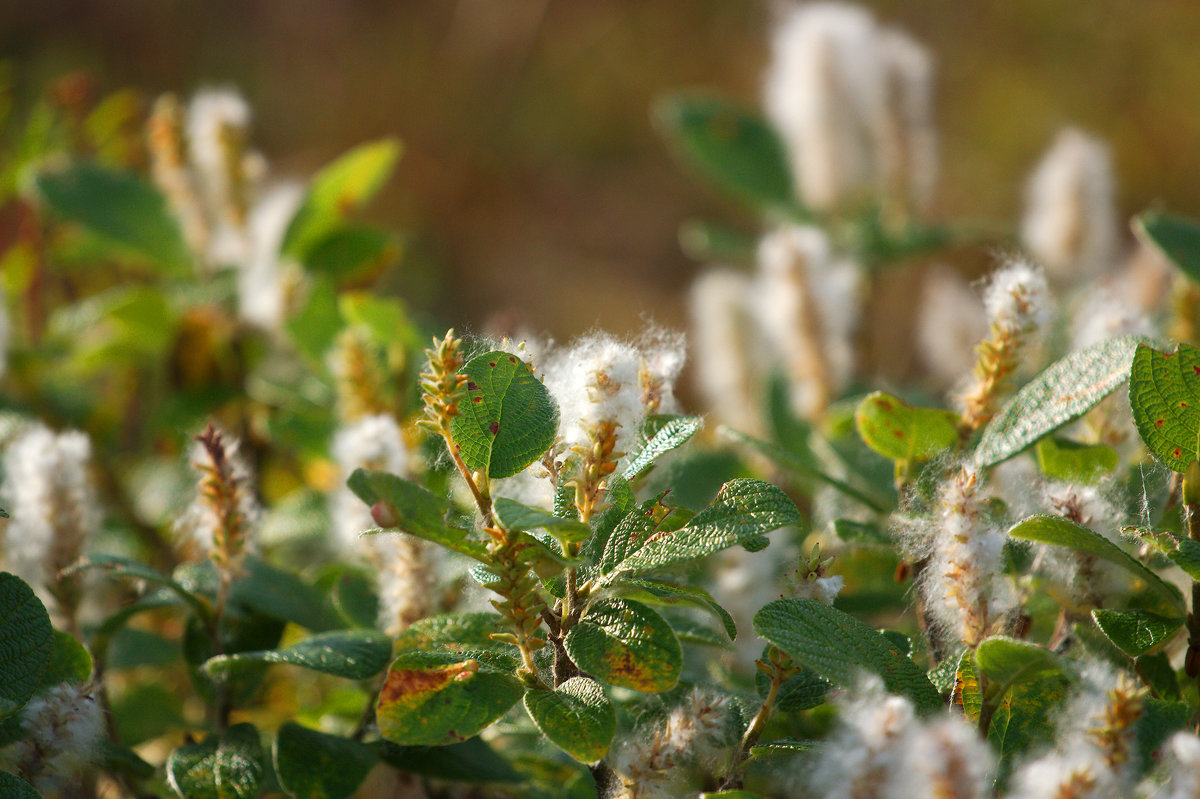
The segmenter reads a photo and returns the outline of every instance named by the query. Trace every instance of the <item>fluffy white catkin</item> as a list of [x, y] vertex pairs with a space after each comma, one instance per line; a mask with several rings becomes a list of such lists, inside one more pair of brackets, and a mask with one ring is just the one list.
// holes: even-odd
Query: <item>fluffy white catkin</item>
[[761, 432], [762, 423], [758, 393], [764, 371], [761, 343], [756, 329], [751, 277], [731, 269], [711, 269], [698, 276], [690, 289], [689, 302], [692, 335], [697, 356], [693, 361], [697, 387], [706, 404], [719, 421], [733, 428], [753, 435]]
[[31, 699], [21, 711], [21, 727], [25, 735], [23, 739], [0, 750], [0, 767], [18, 774], [47, 796], [79, 788], [86, 773], [98, 756], [98, 748], [105, 734], [104, 713], [88, 688], [63, 682], [52, 687]]
[[18, 436], [10, 445], [4, 457], [5, 477], [2, 493], [11, 518], [4, 530], [4, 556], [6, 568], [29, 582], [45, 600], [49, 590], [56, 585], [58, 572], [78, 559], [87, 540], [97, 533], [101, 521], [100, 506], [90, 473], [91, 445], [86, 434], [76, 431], [57, 433], [39, 423]]
[[1057, 279], [1093, 278], [1109, 270], [1117, 259], [1118, 214], [1115, 205], [1113, 172], [1110, 153], [1103, 142], [1076, 129], [1068, 128], [1058, 133], [1052, 145], [1035, 170], [1028, 185], [1022, 237], [1029, 250]]

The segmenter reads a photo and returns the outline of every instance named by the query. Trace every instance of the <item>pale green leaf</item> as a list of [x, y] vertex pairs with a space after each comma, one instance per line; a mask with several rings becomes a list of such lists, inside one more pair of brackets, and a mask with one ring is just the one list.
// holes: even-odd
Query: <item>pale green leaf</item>
[[1143, 338], [1131, 335], [1108, 339], [1066, 356], [1047, 368], [1022, 388], [987, 426], [975, 454], [977, 462], [983, 466], [990, 466], [1010, 458], [1036, 442], [1040, 438], [1087, 412], [1128, 378], [1136, 348]]
[[709, 612], [719, 620], [730, 640], [736, 639], [737, 631], [733, 617], [705, 590], [697, 586], [674, 584], [656, 580], [629, 578], [618, 580], [612, 588], [615, 595], [653, 605], [672, 606], [687, 606], [700, 608]]
[[1038, 645], [1001, 636], [995, 636], [982, 641], [975, 653], [975, 665], [979, 674], [988, 679], [987, 690], [989, 695], [1001, 696], [1011, 688], [1063, 674], [1064, 668], [1062, 659], [1052, 652]]
[[693, 437], [702, 426], [703, 422], [702, 417], [661, 415], [649, 417], [644, 423], [639, 441], [631, 449], [622, 474], [624, 479], [632, 481], [649, 469], [658, 457], [681, 446]]
[[1089, 445], [1048, 435], [1039, 440], [1036, 447], [1037, 461], [1042, 472], [1053, 479], [1076, 484], [1095, 484], [1115, 471], [1119, 462], [1119, 455], [1114, 449], [1102, 444]]
[[1166, 530], [1138, 526], [1123, 528], [1123, 532], [1137, 535], [1167, 557], [1194, 580], [1200, 582], [1200, 543]]
[[560, 541], [571, 542], [583, 541], [592, 534], [589, 527], [576, 519], [563, 518], [542, 510], [528, 506], [506, 498], [495, 498], [493, 505], [493, 512], [500, 525], [509, 531], [528, 531], [536, 529], [544, 529]]
[[899, 398], [884, 392], [873, 392], [860, 402], [855, 414], [856, 426], [863, 441], [875, 451], [893, 461], [912, 462], [924, 461], [956, 444], [958, 440], [958, 415], [949, 411], [911, 406]]

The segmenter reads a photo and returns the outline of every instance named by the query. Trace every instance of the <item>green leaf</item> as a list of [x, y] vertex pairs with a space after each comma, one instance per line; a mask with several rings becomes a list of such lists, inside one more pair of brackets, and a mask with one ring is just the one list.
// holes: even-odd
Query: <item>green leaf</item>
[[1135, 726], [1134, 734], [1140, 762], [1140, 770], [1144, 773], [1160, 761], [1160, 751], [1163, 744], [1171, 734], [1187, 728], [1193, 714], [1191, 707], [1186, 702], [1174, 701], [1166, 701], [1153, 697], [1147, 697], [1143, 702], [1143, 711]]
[[289, 721], [280, 726], [274, 743], [273, 756], [275, 771], [281, 787], [296, 799], [351, 799], [379, 760], [373, 747], [362, 742], [322, 733]]
[[804, 477], [818, 481], [831, 487], [848, 497], [852, 498], [874, 511], [885, 514], [890, 512], [890, 507], [887, 501], [869, 494], [844, 481], [826, 474], [792, 453], [774, 444], [760, 440], [722, 425], [720, 431], [723, 435], [737, 443], [747, 446], [767, 458]]
[[1066, 698], [1067, 681], [1062, 678], [1049, 677], [1041, 681], [1020, 685], [1005, 693], [993, 715], [988, 731], [988, 740], [1001, 755], [997, 784], [1003, 784], [1011, 772], [1014, 763], [1023, 753], [1035, 751], [1053, 742], [1056, 721]]
[[842, 542], [850, 543], [867, 544], [885, 546], [892, 546], [894, 542], [884, 529], [877, 524], [865, 523], [848, 519], [837, 519], [832, 522], [833, 531]]
[[1087, 412], [1128, 378], [1136, 349], [1143, 338], [1130, 335], [1108, 339], [1064, 357], [1050, 366], [1022, 388], [987, 426], [975, 454], [977, 462], [982, 466], [990, 466], [1012, 457], [1047, 434]]
[[982, 685], [975, 662], [975, 654], [969, 649], [963, 651], [959, 657], [955, 677], [955, 683], [952, 693], [952, 704], [961, 708], [965, 718], [973, 723], [978, 723], [982, 711], [983, 701]]
[[683, 528], [648, 541], [639, 549], [620, 563], [614, 573], [642, 573], [711, 554], [786, 526], [805, 527], [804, 519], [788, 496], [780, 489], [763, 481], [740, 477], [724, 484], [711, 505], [700, 512]]
[[1151, 453], [1174, 471], [1182, 473], [1197, 458], [1197, 446], [1200, 433], [1200, 349], [1186, 344], [1179, 344], [1174, 352], [1163, 353], [1144, 345], [1138, 345], [1131, 372], [1129, 394], [1135, 424], [1142, 439]]
[[778, 753], [798, 753], [812, 750], [815, 746], [814, 742], [809, 740], [789, 738], [782, 738], [770, 742], [757, 744], [750, 749], [751, 755], [758, 755]]
[[324, 168], [314, 176], [303, 204], [290, 223], [282, 247], [282, 252], [305, 261], [310, 250], [349, 214], [357, 210], [372, 198], [387, 180], [401, 152], [400, 142], [395, 139], [385, 139], [357, 146]]
[[1097, 625], [1114, 645], [1131, 657], [1141, 656], [1159, 648], [1169, 642], [1181, 628], [1185, 620], [1181, 618], [1168, 618], [1143, 610], [1137, 609], [1123, 612], [1101, 609], [1093, 609], [1092, 616]]
[[[811, 709], [824, 703], [826, 695], [831, 688], [830, 683], [805, 666], [796, 674], [786, 679], [779, 688], [775, 701], [776, 710], [792, 713]], [[768, 694], [771, 682], [770, 678], [760, 670], [755, 670], [755, 687], [759, 696], [765, 699]]]
[[334, 343], [335, 338], [344, 326], [338, 306], [337, 290], [332, 280], [323, 276], [317, 276], [308, 292], [307, 299], [303, 305], [285, 321], [285, 327], [296, 348], [313, 364], [323, 364], [325, 356]]
[[941, 698], [924, 673], [885, 636], [849, 615], [814, 600], [787, 598], [773, 601], [758, 611], [753, 622], [755, 632], [798, 662], [832, 683], [851, 688], [860, 669], [879, 675], [889, 692], [907, 696], [920, 711], [931, 711], [942, 706]]
[[658, 457], [681, 446], [693, 437], [703, 425], [702, 417], [685, 416], [655, 415], [647, 418], [643, 425], [639, 442], [632, 447], [622, 475], [625, 480], [632, 481], [648, 470]]
[[124, 247], [176, 273], [183, 273], [190, 269], [192, 259], [187, 250], [178, 225], [161, 194], [148, 183], [135, 175], [112, 170], [94, 163], [76, 163], [63, 170], [42, 172], [34, 179], [40, 195], [48, 207], [64, 219], [81, 224], [95, 234]]
[[503, 619], [498, 614], [485, 612], [458, 614], [443, 614], [426, 617], [414, 623], [399, 634], [394, 643], [394, 651], [398, 653], [417, 650], [458, 651], [475, 649], [494, 650], [515, 654], [516, 649], [510, 645], [496, 642], [490, 638], [491, 634], [505, 629]]
[[678, 522], [674, 528], [669, 526], [671, 511], [662, 501], [667, 492], [664, 491], [642, 503], [625, 514], [607, 536], [600, 560], [599, 567], [602, 574], [607, 574], [613, 571], [627, 558], [643, 546], [649, 538], [659, 532], [660, 528], [668, 530], [678, 529]]
[[1142, 677], [1156, 695], [1165, 699], [1180, 699], [1180, 689], [1177, 675], [1165, 652], [1160, 652], [1153, 654], [1141, 656], [1135, 659], [1136, 670]]
[[894, 461], [909, 462], [925, 461], [958, 442], [958, 415], [949, 411], [911, 406], [899, 398], [884, 392], [874, 392], [860, 402], [855, 415], [857, 429], [864, 442], [878, 453]]
[[609, 599], [596, 602], [570, 630], [564, 642], [567, 653], [581, 670], [607, 683], [639, 691], [656, 693], [668, 690], [676, 684], [682, 667], [682, 650], [673, 630], [663, 617], [642, 603], [621, 599]]
[[506, 498], [495, 498], [493, 505], [493, 512], [501, 526], [510, 531], [527, 531], [540, 528], [546, 530], [560, 541], [571, 542], [583, 541], [591, 535], [590, 527], [575, 519], [562, 518], [550, 513]]
[[115, 577], [134, 579], [165, 587], [189, 605], [203, 618], [208, 618], [211, 613], [211, 608], [207, 602], [173, 579], [142, 563], [133, 559], [111, 555], [97, 554], [84, 557], [63, 572], [66, 577], [85, 569], [100, 569]]
[[656, 126], [684, 164], [710, 185], [759, 212], [795, 214], [797, 210], [785, 151], [778, 137], [762, 118], [719, 98], [690, 95], [677, 95], [660, 100], [653, 109]]
[[461, 373], [467, 377], [466, 393], [459, 403], [461, 413], [451, 421], [451, 435], [460, 448], [460, 456], [469, 468], [483, 471], [491, 478], [510, 477], [522, 471], [545, 453], [554, 442], [557, 433], [558, 409], [548, 390], [521, 359], [505, 351], [492, 351], [474, 358], [464, 366]]
[[681, 585], [654, 580], [629, 578], [617, 581], [613, 588], [615, 595], [653, 605], [698, 607], [709, 612], [719, 620], [730, 640], [735, 640], [737, 633], [736, 625], [730, 613], [724, 608], [705, 590], [697, 586]]
[[456, 782], [477, 783], [512, 783], [524, 781], [525, 777], [514, 770], [512, 766], [479, 737], [474, 737], [465, 741], [444, 746], [399, 746], [386, 741], [380, 742], [379, 755], [384, 761], [405, 772]]
[[204, 671], [215, 679], [221, 679], [238, 668], [238, 664], [246, 661], [289, 664], [348, 679], [367, 679], [380, 673], [387, 667], [392, 651], [390, 638], [382, 633], [368, 630], [330, 632], [316, 635], [284, 649], [242, 652], [230, 655], [220, 655], [209, 660], [203, 666]]
[[174, 750], [168, 758], [166, 765], [167, 777], [171, 788], [183, 799], [253, 799], [258, 796], [264, 773], [264, 757], [257, 729], [251, 724], [243, 723], [231, 726], [222, 733], [211, 735], [202, 743], [184, 745]]
[[1020, 522], [1007, 532], [1013, 538], [1064, 547], [1113, 563], [1130, 572], [1145, 582], [1149, 588], [1180, 612], [1184, 612], [1183, 599], [1177, 588], [1165, 582], [1153, 572], [1102, 536], [1083, 526], [1061, 517], [1048, 515], [1034, 515]]
[[93, 659], [87, 648], [70, 634], [64, 631], [54, 630], [51, 656], [40, 683], [40, 687], [46, 687], [66, 682], [80, 684], [87, 682], [92, 677]]
[[26, 781], [11, 773], [0, 771], [0, 794], [7, 799], [42, 799], [41, 795]]
[[975, 652], [975, 664], [979, 674], [988, 680], [988, 695], [1000, 696], [1013, 687], [1044, 680], [1050, 677], [1062, 675], [1064, 670], [1061, 658], [1052, 652], [1038, 645], [1001, 636], [994, 636], [983, 641]]
[[524, 690], [513, 675], [499, 669], [482, 656], [466, 658], [454, 653], [405, 652], [392, 663], [379, 696], [377, 717], [381, 735], [392, 742], [407, 745], [445, 745], [470, 738], [498, 719], [522, 697]]
[[577, 760], [586, 763], [596, 763], [606, 755], [614, 737], [616, 726], [616, 715], [612, 704], [599, 683], [585, 677], [572, 677], [553, 690], [529, 690], [524, 697], [525, 708], [539, 729], [555, 745]]
[[339, 225], [315, 242], [308, 252], [305, 264], [312, 273], [325, 276], [341, 284], [354, 281], [361, 281], [377, 274], [400, 258], [402, 249], [396, 236], [387, 231], [365, 226]]
[[1195, 581], [1200, 581], [1200, 543], [1178, 535], [1171, 531], [1147, 527], [1124, 527], [1122, 532], [1135, 534], [1167, 557]]
[[1163, 254], [1193, 282], [1200, 283], [1200, 224], [1186, 217], [1157, 211], [1147, 211], [1134, 218], [1132, 227], [1140, 240], [1153, 246]]
[[1095, 484], [1115, 471], [1119, 462], [1119, 455], [1114, 449], [1102, 444], [1089, 445], [1048, 435], [1037, 442], [1036, 451], [1039, 467], [1044, 474], [1054, 479], [1077, 484]]
[[53, 632], [47, 611], [28, 584], [13, 574], [0, 571], [0, 719], [10, 716], [21, 708], [39, 686], [50, 662], [54, 644]]
[[265, 616], [282, 621], [292, 622], [315, 632], [322, 632], [340, 626], [338, 618], [323, 596], [313, 586], [291, 573], [275, 567], [258, 558], [251, 557], [245, 560], [245, 574], [231, 585], [230, 602], [252, 610]]
[[372, 509], [380, 502], [382, 521], [396, 521], [389, 526], [433, 542], [485, 563], [490, 563], [485, 543], [469, 538], [467, 529], [460, 527], [450, 501], [429, 491], [417, 484], [386, 472], [357, 469], [351, 475], [346, 485]]

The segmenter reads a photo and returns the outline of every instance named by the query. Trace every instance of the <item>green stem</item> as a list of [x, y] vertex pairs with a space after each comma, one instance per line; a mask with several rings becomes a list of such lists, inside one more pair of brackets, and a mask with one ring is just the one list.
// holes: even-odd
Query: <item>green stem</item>
[[785, 670], [772, 663], [772, 677], [768, 692], [761, 707], [751, 722], [740, 742], [731, 762], [730, 772], [721, 787], [722, 791], [740, 788], [742, 783], [741, 771], [748, 759], [747, 754], [761, 736], [771, 715], [779, 690], [786, 678]]

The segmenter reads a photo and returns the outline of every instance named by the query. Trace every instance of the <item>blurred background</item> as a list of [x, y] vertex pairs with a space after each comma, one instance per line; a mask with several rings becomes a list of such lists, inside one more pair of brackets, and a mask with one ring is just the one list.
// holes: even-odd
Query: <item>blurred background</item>
[[[69, 73], [84, 73], [96, 93], [134, 86], [148, 102], [165, 90], [187, 96], [203, 85], [236, 86], [255, 108], [254, 143], [271, 160], [274, 176], [307, 175], [356, 143], [395, 133], [406, 146], [397, 174], [369, 213], [374, 220], [405, 232], [409, 246], [395, 288], [413, 306], [459, 328], [480, 329], [492, 313], [513, 314], [561, 339], [598, 325], [617, 331], [637, 330], [646, 316], [666, 325], [685, 326], [685, 288], [701, 267], [683, 255], [676, 240], [680, 224], [693, 216], [755, 225], [687, 177], [654, 131], [649, 110], [656, 98], [681, 89], [702, 88], [757, 107], [772, 11], [769, 3], [720, 0], [433, 0], [312, 2], [305, 0], [227, 0], [193, 3], [158, 0], [0, 0], [0, 57], [11, 62], [17, 105], [29, 105]], [[1128, 216], [1156, 202], [1185, 213], [1200, 212], [1200, 114], [1194, 96], [1200, 83], [1200, 5], [1192, 0], [1005, 0], [876, 0], [866, 3], [884, 23], [903, 27], [928, 46], [938, 60], [937, 102], [942, 140], [942, 174], [935, 209], [1016, 225], [1025, 178], [1060, 126], [1074, 123], [1108, 141], [1115, 152], [1121, 213]]]

